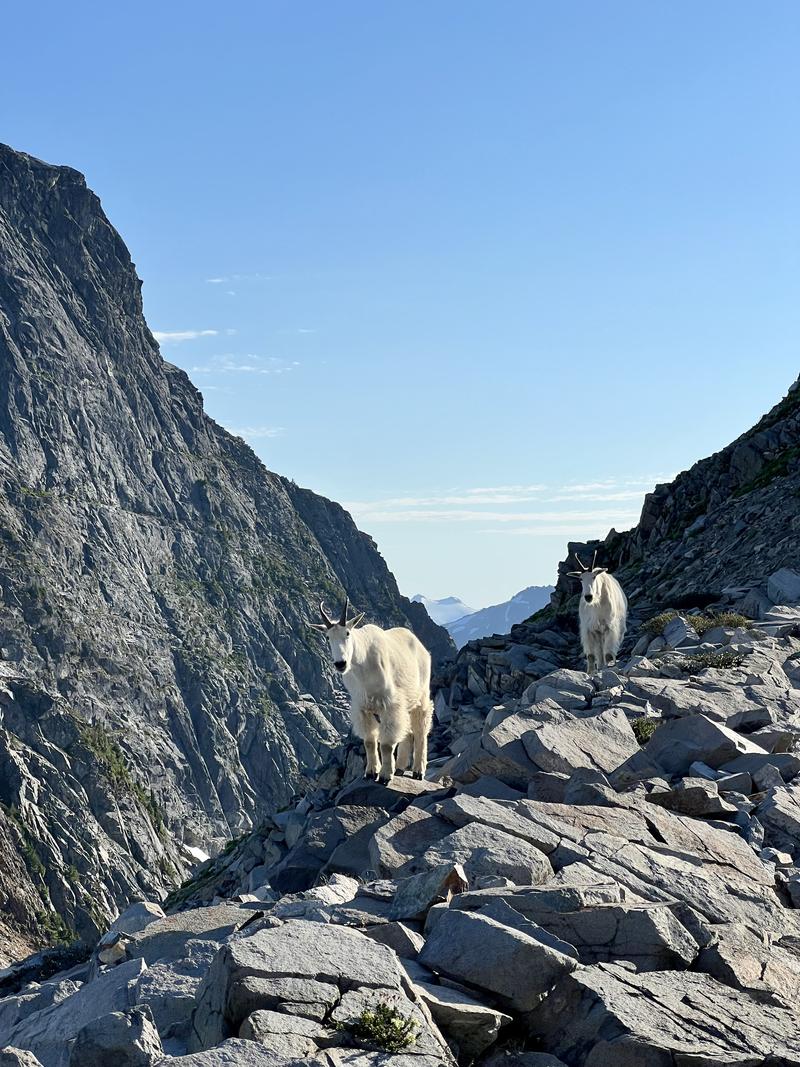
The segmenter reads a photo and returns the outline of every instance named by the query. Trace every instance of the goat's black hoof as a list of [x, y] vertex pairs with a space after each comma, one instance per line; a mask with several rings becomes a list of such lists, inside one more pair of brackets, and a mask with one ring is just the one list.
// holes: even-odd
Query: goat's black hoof
[[424, 776], [422, 772], [416, 771], [413, 774], [413, 778], [416, 780], [423, 780]]
[[378, 774], [374, 772], [365, 772], [363, 776], [363, 780], [374, 781], [378, 781]]
[[391, 783], [391, 778], [380, 776], [377, 780], [382, 784], [387, 786]]

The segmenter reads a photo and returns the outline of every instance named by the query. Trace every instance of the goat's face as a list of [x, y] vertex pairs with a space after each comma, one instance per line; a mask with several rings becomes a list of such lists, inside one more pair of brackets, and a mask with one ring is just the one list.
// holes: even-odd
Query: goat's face
[[334, 666], [341, 674], [345, 673], [352, 664], [352, 631], [349, 625], [336, 624], [332, 627], [326, 633]]
[[599, 584], [597, 580], [601, 574], [606, 573], [607, 568], [596, 568], [587, 571], [575, 576], [579, 577], [581, 584], [581, 596], [586, 603], [591, 604], [595, 602], [599, 597]]
[[334, 622], [325, 612], [324, 604], [320, 602], [320, 612], [324, 622], [317, 624], [312, 624], [313, 628], [325, 633], [328, 641], [332, 659], [334, 666], [339, 673], [343, 674], [352, 666], [353, 658], [353, 639], [352, 632], [364, 617], [364, 613], [358, 614], [355, 618], [348, 620], [348, 600], [345, 604], [338, 622]]

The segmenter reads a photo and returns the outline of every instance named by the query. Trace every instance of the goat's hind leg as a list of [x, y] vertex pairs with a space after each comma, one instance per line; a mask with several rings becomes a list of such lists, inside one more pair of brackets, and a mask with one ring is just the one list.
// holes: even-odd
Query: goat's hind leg
[[424, 779], [427, 767], [428, 739], [433, 717], [433, 704], [427, 699], [411, 711], [412, 730], [414, 746], [413, 753], [413, 777], [420, 780]]

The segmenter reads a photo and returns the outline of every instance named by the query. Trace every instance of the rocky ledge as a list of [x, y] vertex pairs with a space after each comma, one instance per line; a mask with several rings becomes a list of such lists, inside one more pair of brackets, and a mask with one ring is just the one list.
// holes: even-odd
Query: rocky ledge
[[389, 787], [361, 780], [361, 755], [351, 746], [328, 764], [307, 796], [234, 843], [175, 896], [167, 910], [143, 902], [122, 914], [88, 957], [53, 975], [60, 962], [47, 954], [0, 973], [0, 1064], [50, 1067], [252, 1065], [350, 1067], [479, 1064], [489, 1067], [646, 1067], [800, 1065], [800, 756], [800, 606], [775, 606], [764, 620], [674, 613], [648, 621], [636, 655], [595, 676], [558, 668], [506, 702], [449, 721], [449, 750], [424, 783], [398, 777]]

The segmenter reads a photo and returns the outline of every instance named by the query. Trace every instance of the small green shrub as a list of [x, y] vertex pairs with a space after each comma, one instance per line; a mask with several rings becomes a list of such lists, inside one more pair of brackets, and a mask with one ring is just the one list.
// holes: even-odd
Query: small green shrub
[[632, 725], [632, 729], [637, 740], [641, 746], [645, 745], [662, 721], [657, 718], [650, 718], [642, 717], [633, 721]]
[[678, 614], [675, 610], [669, 610], [661, 613], [644, 622], [641, 627], [643, 632], [653, 637], [661, 636], [669, 622], [676, 618]]
[[344, 1025], [356, 1040], [376, 1047], [387, 1052], [399, 1052], [413, 1044], [417, 1027], [417, 1023], [410, 1017], [405, 1016], [395, 1008], [385, 1002], [378, 1002], [372, 1010], [367, 1009], [355, 1021]]
[[685, 658], [680, 664], [681, 670], [685, 673], [695, 673], [709, 668], [718, 669], [732, 669], [741, 666], [745, 660], [742, 655], [729, 651], [700, 653]]
[[754, 624], [743, 615], [733, 612], [721, 612], [695, 615], [691, 614], [682, 614], [674, 610], [668, 610], [657, 615], [643, 623], [641, 629], [646, 633], [654, 637], [662, 635], [668, 624], [680, 615], [700, 636], [710, 630], [718, 627], [737, 628], [741, 627], [751, 628]]
[[718, 627], [737, 628], [741, 627], [748, 628], [752, 627], [752, 622], [743, 615], [733, 612], [722, 612], [705, 615], [690, 615], [685, 618], [700, 636], [710, 630]]

